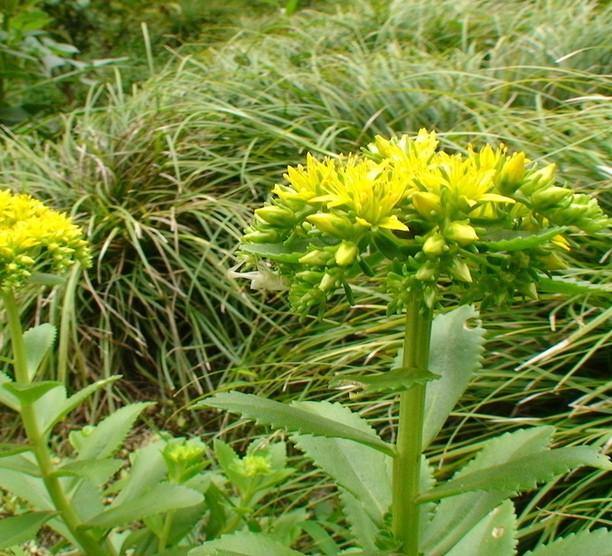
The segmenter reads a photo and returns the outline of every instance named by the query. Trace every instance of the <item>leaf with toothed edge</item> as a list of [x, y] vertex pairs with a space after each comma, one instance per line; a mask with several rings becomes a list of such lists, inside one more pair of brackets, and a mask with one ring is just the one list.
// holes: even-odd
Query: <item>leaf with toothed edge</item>
[[544, 482], [578, 467], [585, 466], [590, 466], [607, 470], [612, 470], [612, 465], [608, 458], [600, 454], [593, 448], [585, 446], [578, 447], [568, 447], [545, 451], [514, 459], [506, 463], [482, 469], [477, 471], [449, 481], [422, 494], [417, 501], [422, 502], [440, 499], [476, 490], [505, 492], [509, 495], [537, 487], [538, 482]]
[[254, 395], [235, 392], [230, 393], [220, 393], [195, 404], [193, 408], [211, 407], [239, 414], [260, 424], [283, 428], [293, 432], [333, 438], [342, 438], [366, 445], [388, 455], [394, 455], [394, 447], [381, 439], [376, 435], [338, 422], [319, 415], [316, 407], [322, 404], [334, 405], [327, 402], [292, 402], [287, 405]]
[[374, 375], [343, 375], [339, 376], [332, 381], [330, 387], [341, 387], [345, 385], [355, 385], [361, 388], [364, 393], [384, 392], [389, 393], [406, 391], [418, 384], [425, 384], [430, 381], [439, 379], [440, 376], [425, 370], [398, 367], [387, 372]]
[[482, 240], [477, 243], [493, 251], [504, 251], [509, 252], [533, 248], [548, 242], [554, 238], [567, 230], [567, 227], [555, 227], [539, 233], [531, 233], [522, 230], [513, 232], [505, 231], [503, 233], [504, 237], [498, 239], [483, 237]]
[[524, 556], [588, 556], [592, 555], [603, 556], [612, 556], [612, 530], [608, 530], [604, 528], [601, 528], [590, 531], [583, 531], [565, 536], [554, 541], [546, 545], [540, 546], [531, 551], [526, 552]]
[[514, 507], [511, 501], [507, 500], [492, 511], [461, 539], [445, 556], [515, 556], [515, 549], [516, 517], [514, 511]]
[[[507, 496], [504, 492], [472, 491], [455, 496], [446, 498], [438, 503], [427, 521], [421, 540], [421, 550], [431, 556], [443, 556], [481, 520], [502, 503]], [[456, 479], [479, 470], [504, 463], [516, 458], [547, 450], [552, 440], [554, 428], [550, 426], [538, 426], [506, 433], [485, 442], [483, 446], [476, 456], [452, 477]]]

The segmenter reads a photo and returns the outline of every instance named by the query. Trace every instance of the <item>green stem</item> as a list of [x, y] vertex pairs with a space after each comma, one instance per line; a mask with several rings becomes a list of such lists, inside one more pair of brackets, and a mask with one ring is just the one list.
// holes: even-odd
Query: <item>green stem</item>
[[[109, 540], [102, 542], [97, 540], [86, 530], [81, 529], [82, 522], [66, 495], [61, 483], [55, 474], [55, 469], [45, 436], [42, 432], [37, 419], [34, 405], [22, 403], [20, 412], [26, 434], [37, 461], [43, 482], [55, 508], [84, 553], [89, 556], [111, 556], [117, 554]], [[3, 293], [4, 306], [6, 311], [14, 357], [14, 366], [16, 382], [23, 385], [31, 384], [28, 372], [25, 346], [18, 306], [12, 291]]]
[[[426, 385], [417, 384], [400, 395], [400, 407], [398, 435], [396, 445], [397, 454], [394, 460], [393, 471], [392, 526], [394, 535], [402, 544], [401, 553], [411, 556], [419, 556], [420, 508], [416, 501], [419, 494]], [[425, 304], [419, 292], [413, 292], [406, 314], [406, 323], [402, 366], [406, 369], [407, 373], [427, 369], [428, 365], [432, 319], [432, 312]]]
[[159, 539], [158, 546], [158, 550], [160, 553], [164, 551], [166, 547], [173, 522], [174, 518], [174, 511], [169, 511], [166, 515], [164, 521], [162, 530]]

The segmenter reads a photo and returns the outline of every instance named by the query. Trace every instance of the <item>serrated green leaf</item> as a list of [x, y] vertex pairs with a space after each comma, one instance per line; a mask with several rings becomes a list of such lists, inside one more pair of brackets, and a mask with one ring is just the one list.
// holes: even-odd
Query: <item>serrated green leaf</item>
[[488, 241], [482, 241], [478, 243], [492, 251], [504, 251], [509, 252], [534, 248], [550, 241], [556, 236], [566, 231], [568, 227], [554, 227], [540, 233], [530, 233], [524, 230], [513, 232], [505, 231], [503, 239]]
[[349, 492], [340, 487], [340, 499], [342, 503], [343, 512], [350, 526], [351, 531], [358, 543], [360, 547], [369, 553], [376, 552], [376, 547], [375, 542], [380, 530], [380, 525], [376, 524], [362, 503], [354, 496]]
[[30, 512], [13, 517], [5, 518], [0, 520], [0, 549], [6, 549], [26, 542], [34, 538], [39, 530], [54, 514], [54, 512]]
[[[343, 439], [296, 435], [292, 437], [297, 447], [301, 450], [318, 466], [334, 479], [336, 483], [349, 492], [361, 503], [374, 523], [381, 527], [384, 514], [388, 511], [391, 501], [391, 486], [389, 469], [392, 462], [388, 456], [367, 446]], [[374, 435], [375, 431], [363, 418], [338, 404], [320, 404], [309, 401], [320, 416], [364, 433]]]
[[0, 467], [0, 488], [28, 502], [38, 510], [54, 510], [53, 506], [43, 482], [41, 478], [26, 474], [22, 472], [7, 468]]
[[149, 516], [176, 510], [198, 504], [203, 501], [203, 495], [183, 485], [165, 484], [159, 484], [140, 496], [124, 503], [106, 510], [90, 519], [85, 523], [85, 527], [98, 527], [104, 529], [135, 522]]
[[55, 327], [49, 323], [45, 323], [27, 330], [23, 335], [23, 339], [26, 352], [27, 369], [30, 380], [33, 380], [43, 360], [51, 349], [55, 340], [57, 332]]
[[374, 375], [345, 375], [339, 376], [332, 381], [331, 388], [340, 385], [355, 385], [361, 387], [364, 393], [369, 393], [382, 392], [389, 393], [406, 391], [418, 384], [425, 384], [430, 381], [439, 379], [441, 377], [427, 370], [407, 369], [399, 367], [386, 372]]
[[515, 552], [516, 517], [514, 513], [514, 507], [511, 501], [507, 500], [483, 519], [471, 530], [445, 556], [514, 556]]
[[10, 456], [31, 450], [30, 446], [25, 444], [5, 443], [0, 443], [0, 458], [2, 458]]
[[435, 500], [476, 490], [505, 492], [511, 494], [534, 488], [538, 482], [543, 482], [578, 467], [587, 465], [604, 469], [612, 469], [612, 465], [606, 457], [600, 454], [593, 448], [582, 446], [580, 447], [568, 447], [545, 451], [514, 459], [506, 463], [479, 470], [449, 481], [425, 493], [418, 498], [420, 502]]
[[297, 252], [288, 249], [278, 244], [266, 244], [254, 243], [250, 244], [246, 243], [241, 245], [241, 251], [252, 254], [278, 262], [289, 263], [297, 263], [304, 254], [303, 252]]
[[[426, 522], [424, 531], [421, 537], [421, 550], [429, 556], [443, 556], [471, 529], [506, 498], [506, 493], [475, 491], [444, 499], [438, 504], [430, 519]], [[452, 477], [456, 479], [479, 470], [504, 463], [516, 458], [543, 451], [548, 448], [555, 428], [548, 426], [539, 426], [507, 433], [487, 441], [476, 457]]]
[[610, 295], [612, 288], [606, 284], [594, 284], [585, 280], [580, 280], [564, 276], [557, 276], [554, 278], [550, 278], [542, 276], [538, 280], [538, 287], [543, 291], [550, 293], [560, 293], [566, 295], [587, 295], [591, 294], [598, 295]]
[[121, 375], [114, 375], [89, 385], [63, 401], [55, 410], [54, 414], [47, 422], [44, 433], [48, 433], [55, 425], [59, 423], [72, 411], [78, 407], [90, 396], [97, 391], [113, 383], [121, 378]]
[[523, 556], [612, 556], [612, 530], [608, 530], [604, 528], [600, 528], [592, 531], [583, 531], [560, 538], [546, 545], [538, 547], [531, 551], [526, 552]]
[[219, 393], [196, 404], [193, 408], [212, 407], [243, 415], [243, 417], [254, 420], [259, 424], [285, 428], [291, 432], [334, 438], [342, 438], [366, 445], [389, 455], [393, 455], [395, 449], [375, 435], [334, 421], [318, 414], [316, 408], [317, 404], [328, 404], [328, 402], [292, 402], [288, 404], [284, 404], [253, 395], [233, 392], [231, 393]]
[[189, 556], [298, 556], [302, 556], [300, 553], [286, 547], [263, 534], [259, 534], [243, 531], [233, 534], [224, 536], [217, 540], [204, 543], [201, 547], [193, 549], [189, 552]]
[[484, 329], [478, 326], [470, 327], [468, 321], [477, 319], [479, 314], [472, 306], [462, 306], [448, 313], [436, 316], [432, 324], [431, 347], [429, 361], [429, 370], [442, 378], [428, 384], [426, 395], [424, 423], [423, 446], [427, 447], [437, 435], [466, 388], [473, 373], [480, 368], [484, 341]]
[[156, 442], [140, 448], [130, 455], [131, 462], [131, 466], [127, 480], [122, 486], [121, 490], [111, 505], [111, 507], [115, 507], [140, 496], [146, 492], [165, 477], [167, 472], [167, 468], [165, 462], [161, 453], [164, 446], [164, 442]]
[[30, 405], [37, 401], [50, 391], [57, 388], [63, 388], [63, 383], [56, 381], [43, 381], [30, 384], [5, 383], [0, 386], [12, 394], [21, 404]]
[[100, 486], [104, 485], [119, 469], [122, 465], [122, 460], [109, 458], [104, 459], [71, 461], [57, 468], [54, 473], [55, 476], [73, 476], [87, 478], [95, 485]]
[[40, 475], [40, 470], [35, 458], [32, 453], [26, 452], [23, 452], [4, 457], [0, 459], [0, 468], [13, 470], [28, 475], [39, 477]]
[[154, 404], [147, 402], [140, 402], [127, 405], [121, 408], [98, 424], [93, 430], [86, 435], [81, 435], [81, 443], [77, 460], [103, 459], [112, 456], [119, 448], [136, 420], [144, 410]]

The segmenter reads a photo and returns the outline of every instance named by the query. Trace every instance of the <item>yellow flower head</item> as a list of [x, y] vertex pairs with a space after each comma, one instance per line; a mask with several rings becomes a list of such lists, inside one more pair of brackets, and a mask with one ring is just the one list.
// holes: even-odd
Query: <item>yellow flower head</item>
[[510, 298], [514, 292], [533, 292], [539, 273], [550, 271], [550, 255], [555, 250], [561, 257], [568, 246], [562, 234], [569, 225], [591, 232], [606, 226], [608, 221], [595, 200], [555, 184], [555, 165], [535, 167], [522, 152], [509, 154], [505, 146], [475, 148], [469, 145], [464, 153], [448, 153], [441, 150], [435, 133], [420, 129], [417, 135], [386, 139], [378, 136], [362, 153], [318, 160], [309, 154], [306, 165], [288, 169], [285, 183], [274, 188], [270, 202], [257, 211], [253, 226], [243, 238], [243, 251], [256, 259], [262, 257], [271, 261], [291, 285], [290, 300], [302, 309], [323, 301], [341, 286], [350, 298], [350, 281], [359, 274], [385, 274], [400, 296], [414, 286], [423, 288], [426, 299], [434, 303], [439, 288], [448, 293], [453, 285], [470, 299], [494, 296], [498, 303]]
[[65, 215], [48, 208], [41, 202], [27, 195], [13, 193], [7, 190], [0, 190], [0, 287], [3, 291], [19, 288], [27, 282], [33, 272], [43, 272], [60, 273], [77, 261], [85, 265], [89, 264], [89, 248], [79, 228]]

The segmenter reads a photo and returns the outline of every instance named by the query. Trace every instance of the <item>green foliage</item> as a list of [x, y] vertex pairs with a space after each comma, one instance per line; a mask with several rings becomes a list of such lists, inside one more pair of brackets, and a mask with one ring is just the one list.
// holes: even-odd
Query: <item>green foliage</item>
[[53, 512], [30, 512], [13, 517], [0, 520], [0, 549], [5, 549], [25, 542], [33, 538], [36, 534], [41, 526], [45, 524], [52, 516]]
[[503, 504], [493, 510], [484, 518], [456, 545], [448, 552], [446, 556], [486, 556], [494, 554], [501, 556], [513, 556], [515, 552], [516, 517], [511, 501], [505, 501]]
[[326, 410], [319, 411], [320, 404], [314, 404], [310, 402], [294, 402], [288, 406], [281, 403], [251, 395], [234, 392], [232, 393], [220, 393], [195, 405], [194, 409], [205, 407], [213, 407], [236, 413], [255, 420], [261, 424], [270, 424], [276, 427], [286, 428], [292, 432], [347, 439], [366, 445], [389, 455], [393, 453], [393, 448], [373, 433], [367, 432], [345, 425], [325, 416]]

